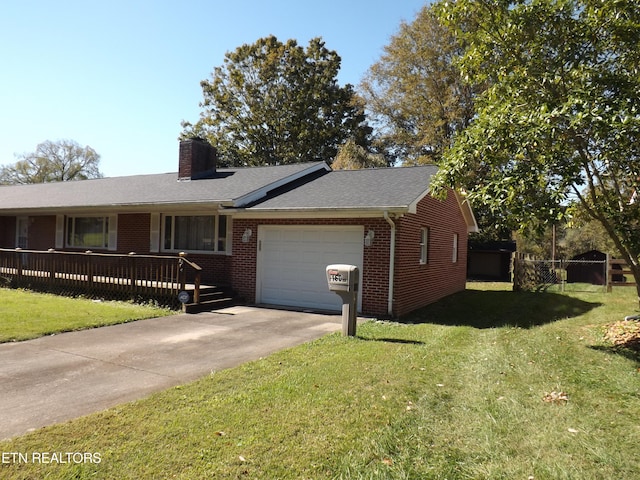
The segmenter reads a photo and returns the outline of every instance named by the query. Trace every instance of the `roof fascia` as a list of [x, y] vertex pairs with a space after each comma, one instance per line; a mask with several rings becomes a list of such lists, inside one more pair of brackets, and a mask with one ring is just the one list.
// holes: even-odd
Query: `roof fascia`
[[418, 213], [417, 212], [417, 206], [422, 199], [429, 195], [429, 189], [425, 189], [413, 202], [411, 202], [408, 207], [408, 212], [414, 214]]
[[408, 212], [406, 208], [393, 207], [383, 208], [377, 207], [375, 208], [347, 208], [339, 209], [315, 208], [293, 209], [224, 209], [220, 213], [230, 213], [234, 218], [249, 219], [273, 218], [284, 219], [332, 218], [374, 218], [383, 217], [385, 212], [402, 215]]
[[57, 207], [30, 209], [32, 208], [15, 209], [0, 211], [0, 216], [31, 216], [64, 214], [65, 215], [83, 214], [128, 213], [166, 213], [188, 211], [200, 211], [204, 212], [219, 211], [225, 206], [225, 202], [214, 201], [216, 202], [193, 202], [171, 203], [148, 203], [104, 205]]
[[467, 224], [467, 229], [468, 233], [478, 233], [480, 230], [478, 225], [474, 214], [469, 202], [464, 193], [454, 190], [454, 193], [456, 198], [462, 214]]
[[283, 186], [300, 179], [310, 174], [324, 169], [328, 172], [331, 171], [331, 167], [325, 162], [318, 162], [318, 163], [298, 172], [271, 183], [237, 198], [233, 202], [232, 207], [241, 207], [257, 201], [266, 196], [270, 191]]

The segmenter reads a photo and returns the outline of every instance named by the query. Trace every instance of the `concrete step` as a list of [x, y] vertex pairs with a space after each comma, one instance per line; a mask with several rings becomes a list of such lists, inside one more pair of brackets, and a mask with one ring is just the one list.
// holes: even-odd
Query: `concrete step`
[[227, 287], [221, 286], [215, 287], [205, 287], [200, 289], [200, 299], [199, 303], [193, 303], [193, 290], [189, 290], [191, 297], [191, 301], [184, 304], [182, 309], [186, 313], [197, 313], [225, 308], [233, 305], [237, 303], [237, 300], [233, 291]]

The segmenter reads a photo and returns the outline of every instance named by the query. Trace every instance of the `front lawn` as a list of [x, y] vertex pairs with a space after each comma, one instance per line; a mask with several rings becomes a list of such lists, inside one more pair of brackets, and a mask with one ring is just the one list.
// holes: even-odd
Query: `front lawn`
[[167, 315], [174, 313], [168, 310], [147, 305], [140, 305], [126, 302], [96, 301], [88, 299], [66, 297], [15, 289], [0, 288], [0, 342], [17, 341], [68, 331], [90, 328]]
[[[472, 289], [446, 299], [412, 316], [404, 323], [371, 321], [359, 327], [356, 339], [335, 334], [236, 368], [213, 373], [194, 383], [156, 394], [146, 399], [0, 443], [0, 452], [22, 454], [5, 456], [0, 468], [1, 478], [153, 479], [160, 478], [197, 479], [243, 478], [260, 479], [593, 479], [640, 478], [640, 458], [636, 452], [640, 441], [640, 358], [636, 351], [612, 346], [604, 340], [605, 326], [637, 312], [635, 290], [619, 288], [612, 293], [525, 293]], [[83, 454], [57, 457], [68, 462], [52, 461], [52, 452]]]

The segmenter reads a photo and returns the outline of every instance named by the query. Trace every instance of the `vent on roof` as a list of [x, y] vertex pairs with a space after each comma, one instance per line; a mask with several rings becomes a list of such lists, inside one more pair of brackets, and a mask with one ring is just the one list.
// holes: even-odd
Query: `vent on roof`
[[206, 140], [198, 138], [182, 140], [179, 147], [179, 180], [189, 179], [194, 180], [213, 177], [216, 170], [216, 165], [217, 153], [215, 148], [209, 144]]

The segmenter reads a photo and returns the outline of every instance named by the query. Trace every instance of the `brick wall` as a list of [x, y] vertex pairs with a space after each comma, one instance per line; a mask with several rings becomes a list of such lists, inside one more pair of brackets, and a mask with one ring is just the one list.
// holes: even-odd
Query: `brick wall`
[[117, 252], [126, 254], [132, 252], [139, 254], [150, 254], [150, 213], [136, 213], [134, 214], [118, 214], [117, 248]]
[[[465, 289], [466, 279], [467, 247], [467, 228], [454, 194], [450, 194], [444, 203], [428, 196], [419, 201], [416, 215], [409, 214], [397, 220], [396, 247], [396, 261], [394, 281], [394, 315], [400, 316], [436, 301], [443, 297]], [[420, 234], [423, 227], [429, 227], [428, 254], [428, 262], [421, 265]], [[452, 262], [454, 233], [458, 233], [458, 251], [457, 262]]]
[[[118, 234], [117, 253], [124, 253], [135, 252], [139, 254], [150, 254], [150, 213], [136, 213], [134, 214], [118, 214]], [[214, 285], [229, 285], [230, 257], [224, 254], [202, 254], [194, 253], [187, 256], [188, 259], [202, 267], [202, 280], [203, 284]], [[166, 253], [161, 252], [153, 254], [164, 255], [176, 255], [176, 252]]]
[[29, 217], [28, 244], [28, 249], [39, 250], [46, 250], [55, 247], [56, 217], [55, 215], [50, 215], [46, 216], [33, 216]]
[[15, 248], [16, 232], [15, 233], [16, 223], [16, 216], [0, 216], [0, 248]]
[[[390, 239], [389, 226], [384, 219], [352, 218], [348, 219], [235, 219], [233, 226], [233, 257], [231, 261], [231, 279], [234, 290], [249, 302], [255, 302], [256, 296], [257, 236], [258, 225], [328, 225], [364, 225], [365, 236], [370, 229], [374, 231], [375, 238], [372, 246], [364, 246], [363, 272], [361, 272], [362, 308], [364, 313], [374, 315], [385, 315], [387, 311], [388, 283], [389, 245]], [[252, 235], [247, 243], [242, 243], [242, 237], [246, 229], [251, 229]]]
[[[449, 195], [444, 203], [427, 196], [419, 202], [416, 214], [408, 214], [396, 220], [396, 245], [393, 308], [393, 316], [401, 316], [453, 293], [464, 290], [466, 281], [467, 228], [454, 195]], [[231, 261], [230, 277], [234, 289], [249, 302], [255, 302], [258, 225], [364, 225], [365, 236], [369, 230], [374, 230], [374, 240], [371, 246], [364, 246], [363, 270], [361, 274], [362, 308], [363, 314], [385, 316], [388, 312], [389, 253], [391, 237], [390, 225], [382, 218], [345, 219], [234, 219], [233, 240], [233, 257]], [[429, 247], [429, 263], [420, 265], [420, 229], [428, 226], [430, 230]], [[454, 232], [458, 234], [458, 262], [452, 261]], [[247, 244], [242, 242], [243, 232], [251, 228], [252, 234]]]
[[[28, 239], [27, 243], [29, 249], [40, 250], [45, 250], [55, 247], [56, 215], [49, 215], [47, 216], [29, 216], [29, 222]], [[0, 248], [16, 248], [16, 216], [4, 216], [0, 218]]]
[[[416, 214], [408, 214], [396, 220], [396, 243], [393, 309], [394, 316], [400, 316], [465, 288], [467, 255], [467, 228], [454, 195], [449, 195], [446, 201], [441, 202], [428, 196], [420, 201]], [[361, 289], [363, 294], [362, 309], [365, 314], [382, 316], [387, 314], [388, 304], [388, 292], [390, 233], [390, 225], [382, 218], [351, 218], [345, 219], [235, 219], [233, 223], [232, 241], [233, 255], [219, 254], [190, 254], [188, 258], [203, 267], [203, 284], [230, 284], [237, 293], [250, 302], [255, 302], [258, 225], [364, 225], [364, 234], [373, 229], [374, 237], [373, 245], [364, 247], [364, 253]], [[150, 254], [150, 213], [131, 213], [118, 215], [118, 253]], [[43, 216], [34, 223], [34, 233], [39, 237], [38, 244], [43, 249], [50, 248], [55, 240], [55, 216]], [[15, 217], [0, 217], [0, 242], [11, 249], [15, 243]], [[420, 230], [424, 227], [429, 227], [429, 262], [424, 265], [420, 264]], [[458, 233], [458, 262], [452, 262], [453, 233]], [[252, 229], [252, 234], [247, 243], [242, 243], [242, 237], [246, 229]]]

